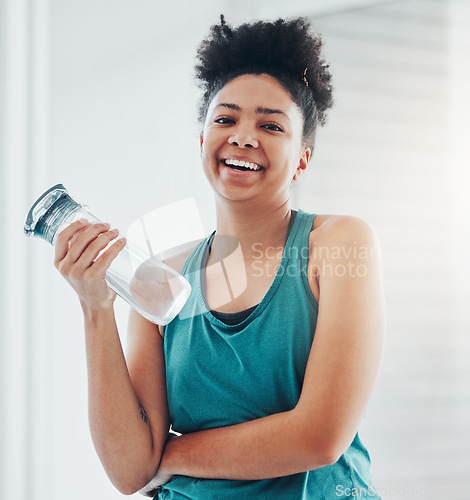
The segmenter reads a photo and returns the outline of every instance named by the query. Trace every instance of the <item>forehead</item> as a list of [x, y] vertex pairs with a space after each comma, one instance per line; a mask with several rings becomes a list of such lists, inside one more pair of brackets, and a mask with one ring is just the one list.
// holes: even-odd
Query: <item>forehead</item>
[[247, 74], [238, 77], [228, 82], [214, 97], [209, 105], [208, 116], [212, 113], [217, 105], [222, 103], [229, 104], [235, 104], [240, 107], [243, 111], [253, 111], [260, 107], [281, 110], [294, 122], [302, 119], [301, 112], [288, 91], [274, 78], [264, 74], [260, 75]]

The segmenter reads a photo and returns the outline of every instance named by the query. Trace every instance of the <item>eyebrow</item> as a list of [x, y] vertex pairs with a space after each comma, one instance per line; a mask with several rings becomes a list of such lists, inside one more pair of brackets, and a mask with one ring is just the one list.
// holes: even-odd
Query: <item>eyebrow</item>
[[[289, 122], [291, 120], [286, 113], [279, 109], [267, 108], [260, 106], [256, 108], [256, 114], [268, 115], [277, 114], [284, 116]], [[219, 107], [223, 107], [237, 111], [242, 111], [242, 109], [239, 105], [232, 103], [220, 103], [215, 106], [214, 110]]]

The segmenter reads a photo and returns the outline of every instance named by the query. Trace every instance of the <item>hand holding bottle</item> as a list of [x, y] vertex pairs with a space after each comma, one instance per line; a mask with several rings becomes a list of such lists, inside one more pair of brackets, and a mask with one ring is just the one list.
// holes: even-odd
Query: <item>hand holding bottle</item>
[[81, 219], [67, 226], [59, 235], [56, 240], [54, 265], [78, 294], [82, 307], [94, 308], [107, 307], [113, 303], [116, 295], [109, 287], [105, 280], [107, 270], [113, 261], [124, 247], [126, 242], [124, 238], [119, 239], [100, 255], [110, 242], [118, 237], [119, 231], [110, 229], [109, 224], [103, 223], [89, 224], [87, 220]]
[[70, 197], [63, 184], [57, 184], [42, 194], [32, 206], [25, 221], [24, 229], [26, 236], [37, 236], [56, 246], [55, 265], [77, 292], [83, 305], [88, 304], [93, 307], [112, 304], [115, 297], [111, 290], [119, 295], [144, 317], [155, 324], [166, 325], [177, 315], [185, 303], [191, 291], [191, 287], [188, 281], [176, 271], [131, 243], [127, 243], [123, 238], [108, 246], [118, 235], [118, 231], [110, 231], [110, 224], [105, 224], [89, 212], [87, 207], [78, 203]]

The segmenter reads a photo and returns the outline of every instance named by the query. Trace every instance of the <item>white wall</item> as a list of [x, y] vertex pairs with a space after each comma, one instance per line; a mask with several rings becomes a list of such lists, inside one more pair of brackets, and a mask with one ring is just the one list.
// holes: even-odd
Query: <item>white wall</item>
[[22, 230], [26, 207], [34, 193], [42, 187], [46, 174], [49, 144], [47, 116], [49, 111], [49, 68], [48, 64], [49, 18], [46, 0], [30, 1], [0, 1], [0, 208], [3, 216], [0, 257], [0, 437], [0, 497], [6, 499], [27, 498], [36, 486], [46, 491], [53, 472], [49, 466], [52, 435], [46, 421], [51, 402], [50, 377], [48, 371], [50, 356], [50, 325], [46, 318], [51, 292], [43, 265], [46, 254], [41, 248], [34, 254], [39, 264], [33, 271], [34, 259]]
[[[211, 194], [199, 169], [198, 136], [192, 68], [197, 43], [223, 12], [229, 22], [237, 23], [256, 16], [271, 17], [302, 14], [322, 16], [327, 50], [337, 67], [337, 106], [326, 129], [319, 134], [317, 153], [304, 185], [293, 193], [296, 204], [320, 212], [353, 213], [373, 222], [383, 239], [389, 299], [392, 305], [391, 326], [425, 322], [423, 311], [413, 315], [402, 305], [413, 298], [402, 294], [420, 280], [419, 272], [409, 283], [397, 278], [397, 243], [391, 201], [394, 197], [411, 203], [423, 184], [438, 194], [441, 182], [452, 188], [436, 200], [425, 199], [436, 208], [436, 219], [450, 238], [451, 253], [460, 265], [452, 267], [454, 289], [446, 298], [461, 332], [469, 325], [466, 318], [468, 240], [462, 228], [467, 224], [465, 145], [463, 104], [469, 75], [462, 64], [468, 47], [462, 26], [468, 15], [464, 2], [452, 1], [449, 19], [459, 27], [451, 32], [452, 64], [445, 58], [453, 99], [447, 111], [452, 110], [452, 169], [440, 169], [438, 164], [422, 184], [412, 161], [398, 167], [414, 180], [410, 185], [393, 184], [392, 173], [374, 170], [378, 163], [393, 169], [393, 146], [375, 126], [379, 111], [386, 113], [403, 106], [402, 139], [414, 131], [409, 115], [414, 113], [418, 124], [432, 118], [415, 103], [407, 107], [391, 94], [373, 62], [385, 57], [373, 42], [361, 39], [361, 34], [373, 32], [376, 21], [372, 19], [352, 34], [347, 17], [336, 17], [340, 12], [360, 6], [390, 4], [386, 2], [311, 2], [225, 1], [187, 2], [59, 0], [0, 0], [0, 117], [1, 204], [6, 230], [0, 248], [1, 284], [1, 360], [2, 392], [0, 400], [0, 497], [9, 500], [121, 498], [108, 481], [95, 454], [88, 431], [85, 362], [81, 312], [76, 297], [52, 266], [52, 248], [42, 241], [25, 239], [20, 231], [29, 205], [44, 189], [61, 181], [79, 201], [88, 203], [96, 215], [124, 229], [140, 214], [179, 199], [195, 195], [207, 232], [213, 227], [214, 219]], [[373, 84], [384, 86], [387, 97], [365, 93], [377, 109], [364, 111], [365, 128], [355, 130], [354, 141], [349, 134], [358, 113], [355, 104], [365, 74]], [[398, 3], [409, 6], [408, 21], [414, 20], [413, 12], [432, 14], [432, 4], [442, 7], [443, 2], [429, 2], [410, 1]], [[421, 159], [429, 142], [440, 139], [431, 134], [414, 151], [412, 146], [402, 157]], [[352, 61], [347, 72], [348, 50], [356, 44], [362, 45], [366, 58]], [[438, 301], [429, 300], [425, 305], [441, 325], [448, 316], [440, 313]], [[116, 303], [121, 333], [125, 341], [127, 306]], [[398, 347], [392, 340], [386, 381], [394, 381], [392, 367]], [[386, 449], [387, 442], [376, 441], [384, 423], [372, 417], [371, 426], [378, 430], [371, 438]], [[409, 77], [401, 95], [415, 82], [419, 93], [422, 81], [417, 70], [415, 80]], [[382, 384], [376, 401], [386, 400], [389, 388]], [[429, 241], [416, 234], [414, 251]], [[444, 227], [443, 210], [454, 222], [451, 228]], [[434, 258], [448, 244], [440, 241]], [[378, 474], [385, 481], [396, 481], [393, 477]], [[437, 59], [435, 71], [442, 71], [441, 62]], [[423, 278], [424, 288], [433, 286]], [[420, 37], [434, 30], [422, 30]], [[403, 83], [397, 79], [395, 89]]]

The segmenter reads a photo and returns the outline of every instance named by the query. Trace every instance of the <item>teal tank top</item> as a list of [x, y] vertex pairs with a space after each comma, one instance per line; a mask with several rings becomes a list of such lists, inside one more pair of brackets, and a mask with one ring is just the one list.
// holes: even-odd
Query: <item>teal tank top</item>
[[[163, 329], [169, 411], [172, 429], [183, 434], [240, 423], [293, 409], [299, 400], [310, 349], [316, 328], [318, 305], [310, 289], [307, 278], [307, 268], [309, 249], [309, 234], [312, 229], [315, 215], [298, 210], [288, 235], [280, 265], [273, 282], [263, 299], [241, 323], [232, 325], [223, 322], [207, 309], [201, 284], [204, 256], [211, 238], [207, 238], [197, 246], [185, 262], [182, 273], [189, 281], [192, 287], [191, 295], [179, 315]], [[157, 493], [155, 498], [203, 500], [219, 499], [236, 500], [278, 499], [283, 500], [325, 500], [343, 498], [357, 498], [380, 499], [371, 484], [369, 454], [356, 433], [352, 444], [336, 463], [313, 471], [264, 480], [218, 480], [176, 476]]]

